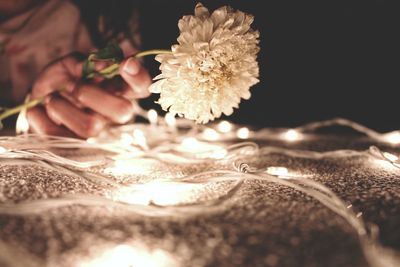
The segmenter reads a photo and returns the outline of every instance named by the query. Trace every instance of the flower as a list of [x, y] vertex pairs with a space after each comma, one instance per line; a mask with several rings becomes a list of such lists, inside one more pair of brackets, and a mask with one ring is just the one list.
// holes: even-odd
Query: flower
[[172, 53], [156, 55], [156, 59], [160, 64], [161, 74], [154, 78], [156, 82], [149, 87], [151, 92], [160, 94], [158, 102], [164, 110], [188, 119], [194, 120], [198, 123], [205, 123], [219, 117], [223, 114], [230, 116], [233, 112], [233, 108], [238, 108], [241, 98], [249, 99], [251, 95], [249, 90], [251, 86], [257, 83], [259, 70], [257, 60], [259, 32], [253, 30], [250, 26], [254, 19], [253, 16], [226, 6], [217, 9], [210, 15], [209, 10], [199, 3], [195, 8], [195, 14], [182, 17], [178, 24], [180, 32], [178, 43], [171, 47]]

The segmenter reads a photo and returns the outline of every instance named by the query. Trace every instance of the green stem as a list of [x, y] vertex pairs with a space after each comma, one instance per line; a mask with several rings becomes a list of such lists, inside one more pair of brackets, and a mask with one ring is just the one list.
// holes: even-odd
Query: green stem
[[9, 109], [7, 109], [2, 113], [0, 115], [0, 122], [4, 119], [8, 117], [18, 113], [22, 110], [31, 108], [43, 102], [45, 98], [45, 96], [31, 100], [26, 103], [25, 103]]
[[139, 58], [150, 55], [167, 54], [173, 53], [172, 52], [171, 50], [155, 49], [153, 50], [149, 50], [140, 52], [132, 56], [132, 57]]
[[[118, 74], [120, 63], [115, 63], [97, 72], [97, 75], [109, 79], [113, 77]], [[140, 52], [130, 57], [139, 58], [150, 55], [155, 55], [162, 54], [173, 53], [169, 50], [149, 50], [141, 52]]]
[[[1, 121], [5, 119], [10, 116], [11, 116], [20, 112], [24, 109], [29, 109], [43, 103], [45, 96], [44, 96], [28, 101], [28, 102], [9, 109], [7, 109], [2, 113], [0, 115], [0, 129], [1, 127]], [[117, 74], [118, 74], [118, 71], [120, 63], [115, 63], [98, 72], [102, 77], [107, 78], [111, 78]], [[153, 50], [149, 50], [140, 52], [132, 56], [132, 57], [139, 58], [144, 57], [150, 55], [154, 55], [172, 53], [170, 50], [155, 49]], [[64, 90], [64, 88], [57, 90], [60, 92]], [[90, 76], [91, 74], [87, 75]]]

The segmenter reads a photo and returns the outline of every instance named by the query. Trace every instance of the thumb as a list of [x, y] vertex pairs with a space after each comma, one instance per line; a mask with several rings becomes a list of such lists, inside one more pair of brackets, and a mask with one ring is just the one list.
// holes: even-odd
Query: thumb
[[131, 57], [131, 58], [126, 59], [120, 64], [119, 71], [121, 76], [133, 90], [137, 98], [142, 98], [146, 97], [150, 95], [150, 93], [148, 89], [151, 83], [151, 77], [147, 71], [137, 59]]

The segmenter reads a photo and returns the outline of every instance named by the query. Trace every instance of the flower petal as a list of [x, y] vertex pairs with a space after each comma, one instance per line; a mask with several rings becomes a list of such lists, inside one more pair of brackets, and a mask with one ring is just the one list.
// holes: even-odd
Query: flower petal
[[205, 7], [200, 3], [198, 3], [195, 8], [195, 16], [198, 17], [209, 17], [210, 14], [209, 13], [208, 9]]

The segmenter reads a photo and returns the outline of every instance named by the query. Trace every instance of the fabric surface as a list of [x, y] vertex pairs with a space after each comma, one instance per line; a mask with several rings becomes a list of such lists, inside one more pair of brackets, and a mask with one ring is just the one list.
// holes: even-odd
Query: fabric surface
[[[291, 187], [268, 180], [244, 179], [234, 192], [235, 182], [212, 180], [205, 182], [198, 176], [198, 184], [182, 185], [168, 184], [151, 190], [117, 195], [124, 204], [113, 205], [117, 201], [110, 201], [115, 192], [112, 186], [95, 182], [82, 175], [30, 160], [1, 159], [0, 167], [0, 260], [3, 266], [101, 266], [212, 266], [372, 266], [356, 230], [345, 219], [311, 196]], [[300, 175], [328, 187], [367, 225], [373, 224], [379, 228], [378, 243], [394, 253], [400, 249], [400, 169], [389, 162], [375, 157], [368, 149], [373, 145], [396, 156], [400, 153], [400, 146], [377, 141], [365, 136], [352, 133], [341, 133], [329, 129], [324, 132], [306, 133], [300, 141], [292, 142], [270, 138], [265, 134], [263, 139], [249, 139], [245, 141], [255, 141], [260, 147], [258, 154], [245, 157], [244, 161], [251, 167], [276, 171], [273, 167], [284, 167], [293, 175]], [[91, 173], [102, 173], [116, 183], [125, 185], [146, 184], [158, 180], [185, 177], [206, 171], [211, 178], [214, 172], [233, 169], [231, 161], [215, 160], [196, 163], [176, 164], [151, 158], [139, 157], [129, 161], [127, 173], [108, 172], [105, 168], [99, 167], [86, 169]], [[53, 151], [72, 159], [84, 161], [105, 158], [105, 151], [86, 149], [62, 149]], [[40, 203], [40, 200], [63, 200], [66, 196], [85, 197], [76, 202], [67, 197], [68, 205]], [[13, 212], [5, 212], [7, 207], [12, 207]], [[237, 143], [243, 140], [235, 139], [229, 143]], [[382, 258], [390, 255], [380, 254]]]

